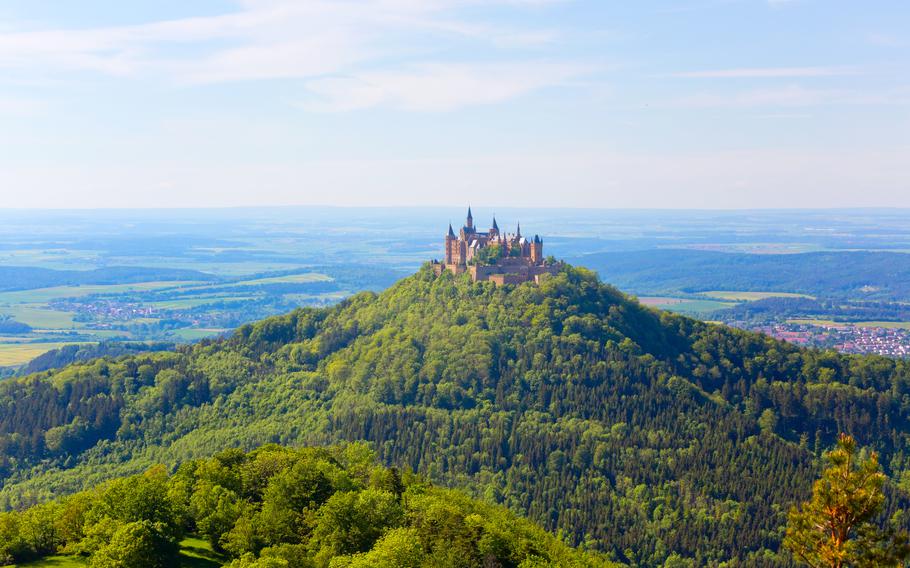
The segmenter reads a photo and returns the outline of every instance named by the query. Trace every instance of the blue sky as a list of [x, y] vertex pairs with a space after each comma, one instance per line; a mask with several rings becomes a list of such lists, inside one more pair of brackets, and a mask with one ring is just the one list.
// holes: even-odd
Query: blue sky
[[0, 8], [0, 207], [182, 207], [268, 205], [433, 205], [704, 208], [910, 206], [910, 4], [904, 0], [634, 0], [166, 0], [127, 2], [111, 0], [2, 0]]

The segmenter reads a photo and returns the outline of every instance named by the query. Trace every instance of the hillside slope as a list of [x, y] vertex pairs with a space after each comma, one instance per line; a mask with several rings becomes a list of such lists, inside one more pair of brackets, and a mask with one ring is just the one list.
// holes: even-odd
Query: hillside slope
[[[7, 507], [35, 502], [159, 463], [175, 463], [232, 446], [252, 447], [265, 443], [303, 444], [362, 439], [372, 441], [382, 461], [405, 465], [442, 484], [467, 488], [488, 501], [500, 502], [575, 540], [608, 551], [623, 562], [657, 566], [669, 558], [699, 565], [733, 559], [752, 565], [788, 565], [777, 552], [788, 507], [808, 494], [816, 457], [843, 430], [879, 450], [892, 478], [910, 480], [910, 376], [906, 362], [804, 350], [760, 336], [654, 311], [639, 305], [583, 269], [570, 268], [541, 284], [497, 287], [447, 275], [437, 278], [426, 268], [379, 294], [360, 294], [330, 309], [304, 309], [242, 328], [230, 339], [162, 353], [85, 363], [0, 384], [0, 468], [6, 478], [0, 496]], [[889, 515], [907, 501], [903, 491], [893, 487]]]

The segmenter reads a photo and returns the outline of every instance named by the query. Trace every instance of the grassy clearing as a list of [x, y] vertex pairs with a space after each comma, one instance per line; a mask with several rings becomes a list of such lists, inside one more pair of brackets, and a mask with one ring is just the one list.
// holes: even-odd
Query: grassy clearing
[[12, 565], [15, 567], [44, 568], [57, 568], [84, 567], [88, 566], [87, 560], [81, 557], [75, 556], [52, 556], [36, 561], [22, 564]]
[[70, 329], [74, 327], [79, 327], [73, 320], [74, 312], [57, 311], [46, 307], [33, 305], [14, 305], [6, 306], [0, 305], [0, 314], [8, 315], [17, 321], [27, 324], [38, 329]]
[[231, 331], [227, 329], [201, 328], [184, 328], [170, 332], [175, 336], [183, 340], [192, 341], [209, 337], [212, 337]]
[[815, 297], [809, 295], [796, 293], [782, 292], [760, 292], [738, 291], [708, 291], [701, 294], [704, 296], [721, 300], [740, 301], [754, 301], [773, 297], [788, 298], [802, 298], [815, 299]]
[[[214, 552], [207, 541], [197, 538], [186, 538], [180, 544], [180, 568], [217, 568], [223, 566], [226, 561], [223, 557]], [[27, 563], [13, 566], [33, 568], [58, 568], [85, 567], [89, 565], [87, 559], [77, 556], [66, 556], [58, 555]]]
[[209, 543], [205, 540], [191, 537], [185, 539], [180, 543], [181, 549], [180, 559], [182, 567], [193, 568], [211, 568], [223, 566], [225, 562], [224, 558], [213, 551]]
[[670, 311], [687, 314], [698, 314], [707, 313], [731, 307], [737, 304], [734, 302], [727, 302], [712, 300], [685, 300], [685, 301], [670, 305], [659, 306]]
[[252, 286], [256, 285], [280, 283], [301, 283], [324, 282], [330, 282], [334, 280], [325, 274], [317, 273], [304, 273], [277, 277], [263, 278], [243, 281], [235, 283], [232, 285]]
[[24, 364], [41, 355], [51, 350], [59, 348], [67, 345], [85, 342], [48, 342], [44, 343], [0, 343], [0, 366], [16, 366]]

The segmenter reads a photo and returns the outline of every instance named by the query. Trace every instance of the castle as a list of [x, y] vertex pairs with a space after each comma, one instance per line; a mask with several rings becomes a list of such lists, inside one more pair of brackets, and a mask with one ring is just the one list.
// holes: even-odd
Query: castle
[[515, 234], [501, 233], [494, 215], [491, 229], [485, 232], [478, 231], [474, 225], [472, 213], [469, 206], [465, 224], [456, 236], [450, 223], [445, 239], [445, 262], [433, 261], [434, 272], [439, 276], [445, 269], [455, 274], [469, 273], [473, 281], [489, 281], [499, 284], [515, 284], [532, 281], [539, 282], [542, 275], [556, 273], [560, 267], [555, 263], [547, 263], [543, 256], [543, 242], [537, 234], [530, 240], [522, 236], [519, 223]]

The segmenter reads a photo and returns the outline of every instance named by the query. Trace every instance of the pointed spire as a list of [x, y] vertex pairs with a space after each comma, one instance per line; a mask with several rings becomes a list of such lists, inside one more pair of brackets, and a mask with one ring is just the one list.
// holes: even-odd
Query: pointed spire
[[473, 228], [473, 218], [471, 210], [471, 209], [470, 205], [468, 208], [467, 217], [466, 227], [470, 229], [471, 228]]
[[453, 230], [451, 222], [449, 223], [448, 232], [448, 236], [454, 238], [455, 236], [455, 234]]
[[520, 223], [521, 222], [517, 223], [517, 237], [521, 237]]
[[496, 230], [498, 233], [499, 229], [498, 225], [496, 221], [495, 215], [494, 213], [493, 219], [492, 228]]

